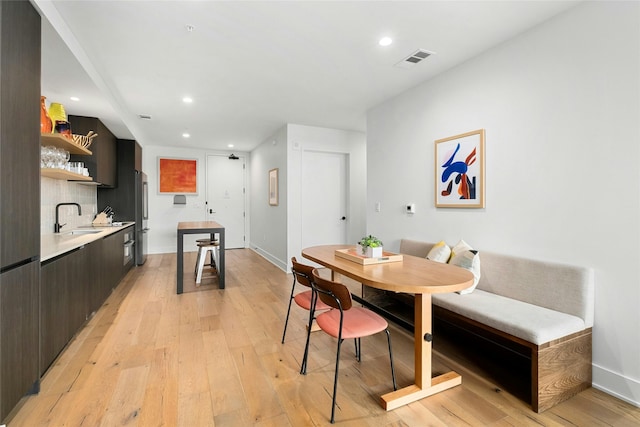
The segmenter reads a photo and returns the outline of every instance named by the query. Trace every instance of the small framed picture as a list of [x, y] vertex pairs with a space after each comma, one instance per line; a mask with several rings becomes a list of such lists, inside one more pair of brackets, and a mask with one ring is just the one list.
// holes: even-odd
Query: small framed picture
[[453, 136], [435, 141], [435, 207], [458, 208], [485, 208], [485, 155], [484, 150], [485, 130], [481, 129]]
[[278, 206], [278, 168], [269, 170], [269, 182], [268, 186], [269, 190], [269, 206]]

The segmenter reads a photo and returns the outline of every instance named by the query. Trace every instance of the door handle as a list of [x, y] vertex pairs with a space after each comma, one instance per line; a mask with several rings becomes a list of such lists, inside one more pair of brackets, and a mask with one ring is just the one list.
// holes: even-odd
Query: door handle
[[217, 213], [215, 212], [211, 209], [209, 209], [209, 213], [212, 214]]
[[346, 216], [342, 216], [341, 219], [341, 220], [345, 221], [343, 220], [346, 220]]

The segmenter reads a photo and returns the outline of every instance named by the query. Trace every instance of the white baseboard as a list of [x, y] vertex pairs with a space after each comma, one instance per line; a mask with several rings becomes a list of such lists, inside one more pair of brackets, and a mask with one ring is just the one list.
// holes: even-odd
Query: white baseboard
[[251, 244], [250, 247], [252, 250], [285, 272], [288, 272], [288, 266], [287, 262], [282, 260], [268, 252], [264, 250], [258, 246]]
[[627, 377], [623, 375], [593, 364], [592, 369], [593, 378], [592, 385], [595, 388], [622, 400], [635, 406], [640, 407], [640, 381]]

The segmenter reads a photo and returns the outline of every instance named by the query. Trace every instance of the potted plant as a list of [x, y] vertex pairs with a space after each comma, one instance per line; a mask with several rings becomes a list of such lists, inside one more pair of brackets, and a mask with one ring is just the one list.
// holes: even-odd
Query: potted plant
[[381, 240], [374, 236], [370, 235], [364, 237], [360, 240], [358, 244], [360, 245], [362, 255], [366, 257], [381, 257], [383, 254], [383, 244]]

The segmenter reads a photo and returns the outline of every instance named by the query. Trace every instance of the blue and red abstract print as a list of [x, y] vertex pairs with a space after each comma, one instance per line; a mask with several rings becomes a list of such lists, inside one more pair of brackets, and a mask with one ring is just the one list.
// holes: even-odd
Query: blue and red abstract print
[[453, 190], [454, 182], [458, 188], [456, 190], [460, 200], [469, 199], [476, 199], [476, 176], [468, 177], [469, 168], [476, 160], [476, 146], [472, 150], [467, 156], [464, 161], [454, 161], [460, 149], [460, 143], [458, 143], [453, 153], [444, 164], [440, 165], [444, 170], [441, 176], [442, 183], [448, 182], [446, 189], [441, 191], [441, 195], [444, 197], [451, 195]]

